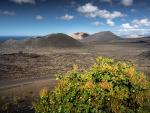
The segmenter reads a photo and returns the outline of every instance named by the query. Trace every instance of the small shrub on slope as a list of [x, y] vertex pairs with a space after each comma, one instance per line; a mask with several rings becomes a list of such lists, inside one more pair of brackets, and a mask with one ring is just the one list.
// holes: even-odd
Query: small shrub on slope
[[58, 83], [54, 90], [50, 92], [45, 91], [45, 89], [41, 91], [42, 93], [37, 103], [34, 104], [34, 106], [36, 113], [149, 113], [150, 97], [150, 93], [149, 89], [150, 87], [149, 82], [144, 74], [138, 71], [130, 64], [123, 62], [117, 62], [112, 59], [108, 58], [98, 57], [95, 64], [88, 70], [82, 73], [78, 71], [77, 66], [74, 66], [73, 70], [59, 77]]

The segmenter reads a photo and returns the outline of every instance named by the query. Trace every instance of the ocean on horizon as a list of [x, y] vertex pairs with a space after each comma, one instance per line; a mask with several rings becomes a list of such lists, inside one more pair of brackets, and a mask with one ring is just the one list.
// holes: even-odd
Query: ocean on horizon
[[23, 40], [24, 39], [34, 37], [32, 36], [0, 36], [0, 41], [3, 42], [10, 39], [19, 40]]

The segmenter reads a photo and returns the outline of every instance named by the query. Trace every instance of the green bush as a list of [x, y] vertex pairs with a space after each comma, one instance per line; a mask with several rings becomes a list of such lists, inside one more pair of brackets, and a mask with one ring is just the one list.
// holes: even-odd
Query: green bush
[[95, 64], [88, 70], [83, 72], [79, 72], [77, 67], [75, 64], [72, 71], [58, 77], [58, 83], [54, 90], [50, 92], [45, 89], [41, 90], [39, 100], [34, 105], [36, 113], [150, 113], [149, 107], [150, 103], [150, 93], [149, 89], [150, 87], [149, 82], [145, 75], [135, 69], [133, 65], [123, 62], [117, 62], [112, 59], [108, 58], [98, 57]]

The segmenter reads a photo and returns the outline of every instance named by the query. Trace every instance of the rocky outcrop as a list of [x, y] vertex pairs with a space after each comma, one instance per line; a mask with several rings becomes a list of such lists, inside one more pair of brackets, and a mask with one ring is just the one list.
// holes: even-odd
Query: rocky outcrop
[[77, 32], [72, 34], [71, 33], [71, 37], [77, 40], [81, 40], [89, 36], [91, 36], [87, 33], [81, 32]]

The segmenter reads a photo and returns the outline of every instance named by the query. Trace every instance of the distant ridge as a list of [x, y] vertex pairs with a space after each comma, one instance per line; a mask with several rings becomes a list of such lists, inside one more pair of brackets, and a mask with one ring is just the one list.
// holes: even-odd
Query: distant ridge
[[104, 32], [99, 32], [87, 37], [82, 40], [82, 42], [93, 43], [98, 43], [105, 42], [109, 42], [117, 40], [120, 40], [121, 38], [113, 33], [109, 31], [102, 31]]
[[138, 44], [144, 43], [150, 45], [150, 36], [148, 37], [147, 35], [147, 37], [133, 38], [124, 38], [124, 42], [131, 43], [140, 43]]
[[33, 48], [54, 47], [79, 47], [83, 45], [78, 41], [67, 35], [62, 33], [55, 33], [57, 34], [52, 34], [45, 36], [38, 37], [34, 38], [32, 38], [21, 40], [16, 40], [12, 39], [8, 40], [1, 44], [2, 47], [15, 48], [31, 48], [29, 47]]

